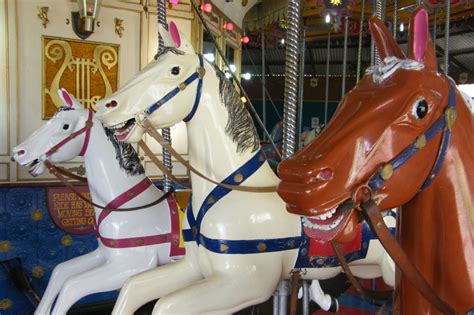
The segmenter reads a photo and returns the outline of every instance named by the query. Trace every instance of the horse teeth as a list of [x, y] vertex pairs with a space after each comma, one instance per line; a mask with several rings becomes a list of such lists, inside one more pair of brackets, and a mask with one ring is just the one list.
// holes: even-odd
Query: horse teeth
[[337, 209], [335, 208], [331, 210], [331, 213], [334, 214], [335, 213]]

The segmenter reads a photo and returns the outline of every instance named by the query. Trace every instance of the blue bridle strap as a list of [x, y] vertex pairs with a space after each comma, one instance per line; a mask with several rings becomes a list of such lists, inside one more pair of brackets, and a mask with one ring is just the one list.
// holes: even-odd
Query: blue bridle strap
[[[194, 241], [198, 244], [211, 251], [216, 253], [231, 254], [253, 254], [255, 253], [281, 251], [299, 248], [302, 240], [301, 236], [293, 237], [269, 239], [233, 240], [222, 240], [209, 238], [201, 234], [201, 224], [206, 214], [215, 204], [229, 193], [232, 190], [221, 186], [216, 186], [207, 196], [204, 200], [195, 219], [192, 204], [192, 197], [190, 197], [186, 214], [190, 229], [182, 229], [183, 237], [186, 242]], [[252, 158], [222, 181], [222, 183], [232, 185], [239, 185], [256, 172], [265, 163], [265, 158], [262, 151], [258, 151]]]
[[148, 116], [158, 109], [196, 80], [198, 79], [198, 83], [197, 88], [195, 100], [191, 112], [182, 120], [188, 121], [192, 118], [197, 109], [200, 99], [202, 92], [202, 88], [203, 78], [205, 74], [203, 57], [200, 53], [198, 56], [199, 60], [199, 67], [197, 71], [192, 74], [176, 87], [159, 100], [148, 107], [144, 112], [146, 116]]
[[[422, 146], [418, 140], [412, 144], [396, 157], [388, 164], [391, 168], [391, 172], [393, 172], [402, 166], [417, 152], [424, 147], [426, 143], [433, 139], [440, 132], [444, 130], [440, 146], [435, 164], [432, 170], [419, 191], [420, 192], [430, 185], [439, 172], [444, 161], [451, 136], [451, 126], [454, 121], [455, 117], [456, 96], [454, 86], [451, 82], [450, 85], [448, 103], [444, 114], [435, 121], [422, 137], [423, 137], [423, 142]], [[375, 192], [379, 190], [384, 185], [385, 180], [382, 169], [375, 173], [369, 181], [368, 185]]]

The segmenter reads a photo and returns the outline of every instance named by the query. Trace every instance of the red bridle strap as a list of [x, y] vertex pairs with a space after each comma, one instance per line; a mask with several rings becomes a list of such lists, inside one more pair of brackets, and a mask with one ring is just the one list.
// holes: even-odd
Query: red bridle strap
[[93, 114], [92, 110], [89, 109], [87, 122], [86, 120], [85, 125], [85, 126], [79, 130], [73, 133], [72, 133], [67, 137], [62, 140], [54, 146], [48, 151], [46, 153], [46, 157], [49, 157], [56, 152], [60, 148], [66, 144], [70, 141], [74, 139], [78, 136], [85, 132], [86, 133], [84, 142], [81, 150], [79, 156], [83, 156], [87, 150], [88, 145], [90, 137], [91, 127], [92, 129], [93, 124], [92, 117], [93, 119]]

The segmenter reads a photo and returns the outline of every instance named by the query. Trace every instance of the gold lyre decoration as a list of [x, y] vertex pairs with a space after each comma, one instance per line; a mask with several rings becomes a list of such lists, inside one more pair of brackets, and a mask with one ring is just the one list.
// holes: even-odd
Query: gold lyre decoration
[[43, 119], [48, 119], [53, 116], [58, 107], [62, 106], [63, 104], [57, 93], [58, 88], [65, 88], [79, 100], [85, 108], [90, 108], [95, 110], [95, 103], [102, 98], [111, 94], [117, 89], [119, 72], [119, 46], [114, 44], [99, 43], [87, 41], [82, 41], [42, 36], [43, 48]]
[[115, 25], [115, 32], [121, 39], [123, 35], [123, 32], [125, 29], [123, 25], [124, 20], [122, 19], [116, 18], [114, 19]]
[[42, 22], [43, 27], [46, 28], [48, 23], [49, 23], [48, 14], [48, 12], [49, 8], [45, 6], [41, 7], [38, 7], [37, 9], [38, 11], [37, 16]]

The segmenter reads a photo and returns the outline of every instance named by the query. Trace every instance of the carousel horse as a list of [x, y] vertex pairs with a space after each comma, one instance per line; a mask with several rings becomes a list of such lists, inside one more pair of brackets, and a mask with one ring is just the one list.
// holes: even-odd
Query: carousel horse
[[29, 172], [35, 176], [45, 171], [45, 159], [52, 164], [70, 160], [80, 155], [84, 157], [88, 183], [92, 201], [107, 206], [105, 210], [95, 207], [95, 228], [99, 247], [92, 252], [62, 263], [55, 267], [45, 292], [35, 313], [43, 315], [50, 314], [54, 302], [57, 297], [52, 314], [65, 314], [74, 303], [86, 295], [120, 289], [127, 278], [140, 272], [171, 262], [184, 254], [184, 249], [179, 247], [179, 220], [176, 203], [172, 197], [168, 197], [162, 202], [139, 210], [115, 212], [111, 210], [152, 204], [160, 198], [165, 197], [162, 191], [155, 187], [145, 175], [137, 154], [131, 145], [118, 142], [110, 131], [105, 130], [90, 109], [84, 109], [78, 101], [64, 90], [59, 90], [59, 94], [66, 106], [59, 108], [53, 118], [21, 144], [14, 148], [13, 157], [19, 164], [30, 167]]
[[[473, 115], [457, 89], [453, 80], [437, 71], [437, 61], [428, 30], [428, 17], [426, 9], [420, 7], [412, 13], [407, 58], [383, 23], [376, 18], [371, 21], [370, 30], [383, 62], [368, 69], [367, 73], [343, 99], [330, 123], [316, 140], [295, 155], [280, 164], [279, 171], [282, 181], [279, 187], [279, 192], [291, 213], [302, 215], [321, 240], [338, 239], [341, 234], [349, 235], [354, 222], [358, 220], [358, 211], [344, 205], [348, 203], [363, 208], [381, 210], [402, 206], [397, 228], [400, 244], [407, 257], [416, 267], [433, 290], [444, 303], [445, 314], [465, 314], [474, 307], [474, 233], [474, 159], [473, 140], [474, 124]], [[439, 314], [440, 312], [417, 291], [410, 281], [411, 277], [401, 274], [396, 285], [394, 308], [398, 314]], [[321, 225], [326, 224], [331, 220], [339, 222], [328, 231], [319, 229]], [[332, 212], [330, 219], [321, 218]], [[322, 171], [329, 176], [321, 177]]]
[[[263, 155], [252, 119], [231, 82], [219, 71], [196, 54], [187, 40], [182, 37], [172, 23], [169, 32], [160, 29], [167, 47], [140, 73], [118, 91], [97, 104], [99, 120], [114, 131], [120, 141], [139, 142], [145, 131], [157, 135], [155, 129], [171, 126], [183, 120], [187, 124], [189, 164], [219, 184], [215, 184], [192, 173], [192, 195], [183, 225], [183, 235], [186, 241], [186, 256], [177, 263], [159, 267], [130, 278], [122, 289], [114, 309], [114, 314], [131, 314], [144, 303], [160, 297], [152, 314], [229, 314], [248, 306], [266, 301], [273, 293], [279, 281], [290, 277], [290, 271], [299, 267], [302, 279], [329, 279], [342, 271], [334, 255], [328, 258], [308, 255], [310, 240], [303, 232], [301, 217], [288, 213], [284, 203], [276, 193], [276, 186], [279, 181]], [[359, 254], [348, 256], [354, 275], [363, 278], [383, 277], [387, 283], [393, 285], [394, 266], [377, 241], [371, 238], [365, 229], [358, 243]], [[394, 225], [395, 219], [389, 215], [386, 220]], [[239, 191], [244, 186], [253, 192]], [[261, 189], [267, 192], [256, 192]]]

